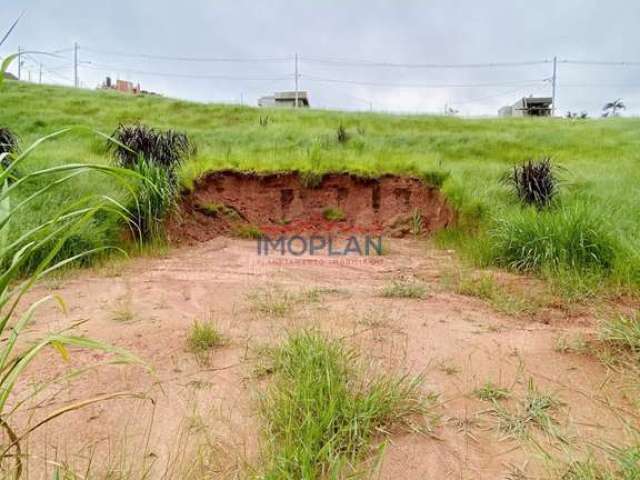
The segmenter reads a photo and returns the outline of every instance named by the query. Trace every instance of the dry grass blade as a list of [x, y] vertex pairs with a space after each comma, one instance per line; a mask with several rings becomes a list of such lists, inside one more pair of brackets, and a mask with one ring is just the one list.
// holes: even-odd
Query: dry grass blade
[[127, 398], [146, 399], [146, 396], [141, 394], [127, 391], [101, 395], [88, 399], [87, 399], [68, 405], [53, 412], [43, 419], [38, 422], [12, 441], [0, 454], [0, 459], [5, 458], [11, 448], [17, 445], [29, 435], [44, 425], [61, 416], [72, 411], [79, 410], [93, 404], [121, 398]]

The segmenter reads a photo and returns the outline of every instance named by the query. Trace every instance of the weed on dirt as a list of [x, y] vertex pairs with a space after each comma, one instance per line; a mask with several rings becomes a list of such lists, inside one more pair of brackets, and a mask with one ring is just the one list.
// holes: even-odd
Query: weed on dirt
[[246, 299], [254, 312], [272, 317], [284, 317], [292, 313], [295, 307], [306, 304], [315, 304], [321, 302], [325, 295], [336, 294], [348, 294], [348, 292], [339, 289], [322, 287], [313, 287], [308, 289], [298, 290], [288, 290], [277, 285], [252, 290], [246, 295]]
[[532, 427], [557, 439], [564, 439], [564, 435], [560, 430], [554, 415], [563, 404], [552, 393], [542, 392], [535, 386], [533, 379], [529, 379], [528, 388], [524, 397], [520, 399], [518, 406], [514, 411], [494, 401], [492, 411], [497, 420], [498, 429], [510, 437], [525, 439], [530, 438]]
[[335, 207], [328, 207], [323, 210], [323, 218], [328, 221], [337, 222], [344, 220], [346, 217], [344, 211], [339, 208]]
[[223, 340], [222, 336], [218, 331], [214, 323], [210, 321], [205, 321], [203, 322], [195, 321], [192, 326], [187, 337], [187, 345], [189, 350], [194, 353], [199, 354], [204, 353], [222, 344]]
[[452, 289], [459, 294], [480, 299], [487, 302], [497, 311], [511, 315], [517, 315], [525, 313], [533, 313], [539, 309], [547, 299], [541, 292], [536, 292], [529, 295], [516, 290], [508, 290], [497, 281], [494, 273], [473, 273], [460, 270], [453, 273], [447, 273], [443, 278], [444, 285]]
[[259, 239], [263, 237], [263, 233], [260, 228], [254, 225], [248, 224], [238, 224], [233, 227], [233, 235], [239, 238], [244, 239]]
[[387, 374], [365, 374], [357, 365], [357, 355], [340, 343], [313, 332], [304, 332], [291, 335], [282, 346], [274, 351], [274, 378], [261, 399], [261, 411], [265, 422], [263, 459], [265, 467], [262, 478], [306, 478], [310, 479], [339, 478], [353, 470], [365, 458], [376, 433], [387, 431], [393, 426], [411, 431], [423, 431], [429, 428], [428, 417], [433, 414], [434, 397], [421, 394], [421, 378], [404, 376], [397, 377]]
[[510, 389], [498, 386], [493, 383], [489, 381], [482, 386], [474, 390], [474, 395], [481, 400], [486, 401], [498, 401], [508, 399], [511, 395]]
[[200, 201], [195, 203], [195, 208], [206, 215], [214, 217], [223, 217], [228, 219], [232, 221], [237, 221], [241, 219], [237, 211], [221, 203], [213, 202]]
[[598, 459], [592, 456], [584, 460], [574, 461], [556, 471], [557, 477], [563, 480], [634, 480], [640, 478], [640, 445], [622, 448], [612, 447], [605, 448], [605, 453], [604, 458]]
[[387, 298], [397, 298], [420, 299], [426, 298], [428, 292], [425, 284], [419, 281], [411, 279], [398, 279], [390, 282], [384, 286], [380, 293], [381, 296]]

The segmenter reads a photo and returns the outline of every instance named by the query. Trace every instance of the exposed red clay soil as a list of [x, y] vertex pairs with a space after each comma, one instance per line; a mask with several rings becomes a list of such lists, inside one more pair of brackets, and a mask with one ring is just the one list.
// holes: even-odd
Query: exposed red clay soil
[[[107, 361], [108, 354], [73, 349], [67, 363], [54, 348], [44, 350], [21, 379], [12, 397], [13, 404], [41, 386], [50, 385], [21, 411], [33, 423], [68, 405], [109, 392], [130, 391], [146, 394], [147, 400], [125, 398], [96, 404], [55, 419], [33, 434], [24, 449], [30, 479], [52, 479], [54, 464], [66, 464], [83, 473], [91, 462], [95, 472], [82, 478], [108, 478], [98, 474], [105, 468], [134, 468], [128, 478], [176, 480], [199, 478], [233, 479], [254, 477], [265, 460], [260, 458], [260, 433], [266, 425], [260, 415], [258, 399], [273, 377], [257, 374], [265, 346], [280, 345], [289, 332], [312, 328], [339, 339], [358, 351], [370, 367], [399, 374], [424, 375], [424, 392], [440, 394], [434, 413], [441, 415], [432, 435], [392, 431], [380, 462], [380, 471], [364, 478], [422, 480], [475, 480], [560, 478], [547, 475], [548, 453], [557, 458], [586, 455], [595, 446], [628, 444], [634, 436], [629, 426], [638, 424], [630, 403], [636, 398], [623, 377], [615, 376], [593, 356], [561, 352], [557, 347], [557, 338], [589, 338], [595, 334], [595, 318], [567, 318], [559, 311], [544, 323], [495, 311], [487, 302], [453, 293], [445, 284], [446, 273], [457, 266], [454, 254], [430, 248], [423, 240], [392, 239], [380, 263], [341, 264], [327, 254], [320, 263], [302, 261], [281, 267], [256, 254], [254, 243], [221, 237], [209, 242], [171, 250], [166, 256], [105, 265], [100, 271], [82, 271], [66, 279], [44, 283], [29, 293], [25, 305], [53, 293], [64, 299], [69, 312], [61, 312], [53, 301], [40, 307], [26, 341], [82, 323], [72, 331], [126, 349], [145, 360], [153, 371], [118, 364], [105, 366], [67, 382], [47, 383], [65, 371]], [[489, 382], [512, 391], [512, 398], [501, 401], [501, 407], [516, 412], [532, 378], [539, 391], [551, 393], [563, 406], [550, 412], [568, 443], [562, 443], [531, 425], [531, 440], [506, 434], [501, 428], [493, 402], [481, 401], [473, 391]], [[295, 294], [315, 289], [320, 298], [302, 297], [283, 318], [258, 311], [253, 297], [264, 289]], [[213, 321], [225, 340], [202, 361], [189, 351], [186, 341], [194, 321]], [[419, 279], [430, 293], [424, 299], [382, 298], [380, 290], [399, 278]], [[185, 461], [197, 459], [200, 445], [214, 445], [205, 476], [190, 475], [183, 470]], [[154, 463], [148, 477], [136, 473], [145, 460]], [[11, 415], [11, 424], [21, 434], [25, 423]]]
[[[326, 174], [317, 186], [307, 186], [298, 173], [257, 174], [228, 171], [219, 171], [208, 175], [196, 182], [194, 191], [183, 197], [180, 214], [170, 221], [169, 236], [173, 241], [199, 242], [209, 240], [222, 234], [233, 233], [242, 225], [255, 227], [264, 234], [318, 233], [322, 232], [382, 234], [401, 237], [409, 233], [417, 215], [421, 216], [421, 232], [428, 233], [445, 227], [453, 222], [456, 214], [436, 187], [427, 185], [417, 178], [403, 176], [385, 175], [376, 179], [359, 177], [351, 174]], [[328, 220], [325, 213], [328, 208], [343, 214], [344, 218]]]

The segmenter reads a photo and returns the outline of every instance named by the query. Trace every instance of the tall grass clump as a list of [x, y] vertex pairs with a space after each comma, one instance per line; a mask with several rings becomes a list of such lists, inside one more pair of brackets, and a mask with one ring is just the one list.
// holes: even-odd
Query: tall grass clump
[[584, 204], [577, 203], [573, 205], [556, 209], [540, 211], [534, 208], [529, 208], [507, 212], [502, 218], [497, 219], [489, 232], [490, 256], [493, 263], [517, 272], [531, 272], [535, 273], [569, 271], [580, 273], [589, 273], [606, 274], [612, 270], [618, 253], [622, 248], [603, 217]]
[[125, 125], [121, 124], [111, 136], [118, 142], [108, 142], [106, 147], [114, 153], [120, 166], [130, 168], [137, 164], [140, 156], [155, 164], [164, 167], [167, 171], [175, 173], [176, 169], [180, 166], [185, 157], [195, 152], [195, 147], [184, 133], [171, 130], [165, 131], [154, 129], [142, 124]]
[[351, 138], [349, 134], [342, 124], [340, 124], [337, 129], [336, 132], [336, 139], [338, 143], [343, 145], [349, 142], [350, 138]]
[[585, 460], [571, 462], [564, 469], [560, 469], [556, 478], [560, 478], [563, 480], [635, 480], [640, 478], [640, 445], [636, 444], [628, 447], [605, 447], [604, 449], [606, 454], [604, 459], [597, 459], [591, 456]]
[[195, 147], [186, 134], [172, 130], [160, 131], [141, 124], [127, 125], [120, 124], [107, 143], [107, 147], [115, 157], [119, 166], [133, 170], [146, 180], [138, 183], [138, 203], [130, 208], [134, 213], [133, 224], [142, 239], [148, 240], [161, 238], [164, 232], [163, 221], [175, 208], [179, 188], [178, 181], [178, 171], [184, 159], [195, 152]]
[[265, 435], [265, 470], [263, 478], [270, 479], [294, 478], [301, 479], [341, 478], [341, 474], [355, 469], [366, 453], [374, 435], [396, 425], [419, 430], [410, 420], [415, 416], [423, 416], [429, 412], [429, 402], [420, 396], [421, 379], [404, 376], [398, 378], [388, 375], [364, 375], [357, 365], [357, 356], [338, 342], [314, 332], [292, 334], [283, 345], [274, 351], [274, 377], [262, 400], [261, 411], [266, 422]]
[[[0, 442], [0, 470], [4, 474], [11, 472], [12, 478], [20, 478], [24, 469], [22, 443], [34, 431], [58, 416], [76, 410], [92, 403], [130, 394], [126, 392], [113, 392], [91, 399], [69, 404], [62, 409], [51, 414], [36, 417], [32, 425], [24, 425], [16, 419], [16, 413], [31, 400], [35, 401], [42, 390], [35, 389], [16, 404], [12, 395], [18, 384], [24, 393], [30, 390], [24, 383], [24, 373], [29, 366], [43, 351], [53, 348], [66, 362], [70, 355], [69, 348], [97, 349], [115, 354], [117, 362], [133, 362], [138, 361], [126, 352], [89, 338], [73, 335], [70, 328], [60, 332], [51, 332], [35, 338], [31, 334], [28, 342], [20, 340], [30, 328], [37, 310], [45, 303], [55, 301], [64, 309], [64, 302], [53, 294], [27, 301], [25, 297], [39, 280], [71, 263], [109, 248], [107, 244], [99, 248], [84, 249], [70, 256], [61, 256], [68, 241], [100, 214], [111, 211], [126, 219], [127, 213], [116, 199], [97, 195], [91, 195], [52, 208], [48, 218], [29, 230], [11, 236], [11, 230], [20, 219], [23, 212], [44, 199], [49, 192], [71, 181], [83, 173], [101, 173], [127, 183], [132, 173], [120, 169], [95, 165], [71, 164], [28, 171], [18, 179], [10, 183], [11, 174], [26, 161], [30, 154], [45, 141], [59, 136], [67, 131], [63, 130], [42, 138], [18, 154], [0, 153], [0, 307], [0, 338], [5, 339], [0, 345], [0, 428], [4, 433]], [[20, 194], [33, 180], [49, 180], [38, 184], [43, 185], [28, 195]], [[34, 257], [39, 259], [29, 268], [29, 274], [25, 276], [25, 267]]]
[[558, 182], [550, 158], [546, 157], [539, 161], [530, 160], [522, 165], [514, 167], [512, 172], [504, 177], [503, 181], [510, 186], [523, 204], [539, 208], [543, 208], [549, 206], [558, 193]]
[[135, 184], [136, 201], [129, 206], [132, 231], [143, 240], [161, 239], [164, 234], [164, 221], [167, 217], [177, 206], [177, 198], [178, 192], [177, 185], [169, 171], [149, 161], [141, 156], [136, 164], [131, 165], [131, 170], [139, 175], [140, 180]]
[[10, 129], [4, 127], [0, 127], [0, 154], [8, 154], [2, 162], [2, 167], [7, 168], [10, 162], [9, 155], [17, 153], [20, 144], [18, 136]]
[[[0, 153], [16, 153], [20, 144], [18, 136], [11, 129], [4, 127], [0, 127]], [[5, 166], [7, 163], [5, 161]]]
[[628, 316], [620, 315], [610, 319], [602, 324], [600, 330], [600, 339], [619, 352], [629, 354], [636, 359], [640, 368], [640, 313], [633, 316]]

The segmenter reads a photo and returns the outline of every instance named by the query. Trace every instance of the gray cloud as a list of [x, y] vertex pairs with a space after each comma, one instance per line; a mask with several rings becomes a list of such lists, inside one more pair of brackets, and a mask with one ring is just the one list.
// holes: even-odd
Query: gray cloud
[[[239, 102], [241, 94], [246, 103], [254, 103], [259, 95], [293, 87], [293, 61], [234, 63], [193, 63], [117, 56], [102, 52], [146, 53], [167, 56], [245, 58], [290, 57], [297, 51], [301, 56], [301, 87], [309, 91], [313, 105], [327, 108], [438, 112], [448, 103], [466, 115], [494, 114], [498, 107], [526, 94], [550, 94], [550, 63], [513, 68], [459, 69], [372, 68], [311, 62], [305, 59], [346, 59], [406, 63], [450, 64], [544, 60], [557, 56], [564, 59], [640, 61], [637, 46], [640, 42], [640, 3], [629, 0], [498, 1], [336, 0], [270, 0], [187, 0], [182, 2], [122, 1], [105, 2], [26, 0], [3, 0], [2, 29], [24, 9], [28, 13], [3, 48], [1, 55], [22, 48], [53, 50], [70, 48], [77, 40], [83, 62], [80, 73], [83, 86], [95, 87], [106, 74], [139, 82], [145, 87], [170, 96], [206, 101]], [[596, 115], [605, 101], [623, 97], [632, 113], [640, 112], [640, 67], [587, 66], [559, 63], [558, 105], [560, 110], [587, 110]], [[68, 83], [72, 80], [71, 52], [65, 51], [62, 59], [41, 59], [46, 65], [44, 79], [51, 82]], [[235, 77], [227, 79], [182, 78], [135, 73], [130, 71]], [[473, 87], [411, 88], [393, 85], [451, 85], [484, 84]], [[38, 78], [34, 62], [24, 68], [32, 71], [32, 79]], [[318, 82], [318, 78], [360, 83]]]

